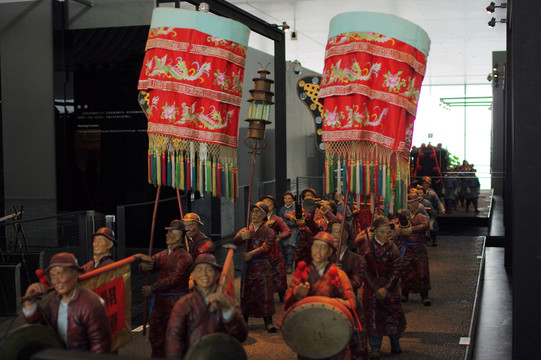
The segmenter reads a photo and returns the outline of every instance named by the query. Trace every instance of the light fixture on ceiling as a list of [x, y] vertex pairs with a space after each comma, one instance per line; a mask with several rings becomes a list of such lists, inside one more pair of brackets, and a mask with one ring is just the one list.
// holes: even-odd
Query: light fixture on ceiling
[[502, 23], [506, 23], [506, 19], [504, 18], [499, 20], [495, 20], [497, 19], [493, 17], [492, 18], [488, 23], [488, 26], [491, 27], [495, 27], [495, 26], [497, 22]]
[[486, 8], [487, 13], [491, 14], [494, 13], [496, 8], [507, 8], [507, 3], [502, 3], [498, 6], [493, 2], [491, 2]]
[[283, 25], [275, 25], [276, 27], [280, 29], [284, 32], [288, 32], [290, 28], [290, 27], [285, 20], [282, 24]]
[[205, 2], [201, 2], [198, 7], [198, 11], [202, 12], [209, 13], [210, 7], [209, 9], [209, 4]]

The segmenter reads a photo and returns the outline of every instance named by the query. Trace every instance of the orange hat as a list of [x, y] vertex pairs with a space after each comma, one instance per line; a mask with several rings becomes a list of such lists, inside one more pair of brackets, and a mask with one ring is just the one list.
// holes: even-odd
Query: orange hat
[[51, 268], [59, 266], [62, 267], [72, 267], [76, 269], [80, 272], [82, 272], [83, 268], [79, 266], [78, 261], [72, 253], [63, 252], [53, 255], [48, 266], [45, 271], [49, 272]]
[[273, 196], [269, 195], [264, 195], [260, 197], [259, 201], [263, 201], [264, 199], [268, 199], [272, 201], [274, 208], [278, 207], [277, 206], [277, 202], [275, 198]]
[[185, 226], [183, 221], [176, 219], [174, 221], [173, 219], [168, 227], [165, 227], [166, 230], [173, 230], [186, 231]]
[[195, 213], [187, 213], [182, 219], [182, 221], [186, 222], [189, 221], [194, 221], [200, 224], [200, 225], [204, 225], [201, 220], [199, 215]]
[[261, 201], [258, 201], [258, 202], [254, 204], [250, 207], [250, 211], [254, 209], [252, 208], [257, 208], [261, 210], [265, 215], [265, 219], [268, 220], [268, 215], [269, 210], [268, 205]]
[[322, 231], [322, 232], [317, 233], [313, 238], [313, 241], [320, 240], [318, 241], [322, 241], [328, 244], [329, 246], [333, 251], [334, 254], [337, 250], [334, 244], [334, 239], [332, 235], [330, 233]]
[[91, 234], [91, 238], [92, 240], [97, 236], [102, 236], [113, 242], [113, 244], [116, 244], [117, 242], [115, 238], [114, 239], [114, 234], [113, 230], [107, 227], [101, 227], [103, 228], [99, 228], [95, 233]]
[[394, 230], [394, 223], [393, 223], [385, 216], [378, 216], [374, 221], [373, 228], [375, 229], [379, 227], [388, 226], [390, 226], [392, 230], [393, 228]]
[[311, 192], [314, 196], [315, 197], [317, 198], [317, 193], [315, 189], [311, 188], [306, 188], [308, 189], [305, 189], [301, 192], [300, 197], [302, 199], [304, 199], [304, 195], [305, 196], [307, 192]]
[[206, 253], [205, 253], [198, 255], [195, 260], [191, 269], [192, 272], [198, 264], [208, 264], [213, 266], [218, 272], [219, 273], [221, 273], [222, 269], [218, 264], [214, 255]]

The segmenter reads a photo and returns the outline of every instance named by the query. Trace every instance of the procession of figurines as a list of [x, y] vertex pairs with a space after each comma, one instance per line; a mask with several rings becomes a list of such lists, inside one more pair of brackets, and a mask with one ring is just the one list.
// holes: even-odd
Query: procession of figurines
[[[157, 273], [157, 282], [141, 287], [141, 293], [150, 300], [149, 337], [153, 358], [182, 359], [188, 350], [204, 336], [213, 333], [225, 333], [243, 342], [248, 336], [248, 323], [262, 318], [267, 333], [275, 333], [282, 328], [287, 345], [295, 340], [286, 338], [287, 322], [303, 321], [299, 314], [306, 309], [304, 317], [314, 317], [310, 303], [314, 298], [329, 311], [342, 312], [350, 327], [346, 332], [350, 337], [341, 346], [330, 341], [321, 351], [331, 351], [327, 359], [379, 359], [383, 338], [389, 338], [392, 353], [401, 354], [400, 338], [407, 325], [402, 305], [417, 293], [425, 307], [432, 306], [429, 261], [426, 244], [437, 245], [437, 215], [448, 211], [432, 187], [432, 178], [424, 177], [418, 186], [412, 187], [407, 197], [407, 211], [394, 215], [384, 216], [381, 207], [372, 215], [359, 204], [345, 204], [343, 193], [320, 199], [314, 189], [305, 189], [296, 197], [290, 190], [282, 194], [283, 206], [272, 196], [266, 194], [250, 207], [249, 226], [238, 231], [231, 243], [223, 246], [232, 249], [245, 244], [239, 304], [230, 296], [217, 289], [222, 267], [216, 260], [216, 246], [202, 231], [204, 224], [198, 214], [188, 213], [181, 219], [173, 220], [166, 229], [165, 242], [167, 249], [152, 255], [136, 254], [139, 270], [144, 273]], [[80, 286], [77, 276], [114, 262], [110, 251], [116, 243], [112, 229], [102, 228], [92, 235], [94, 258], [81, 267], [72, 253], [58, 253], [52, 257], [46, 270], [51, 287], [36, 282], [28, 287], [22, 311], [27, 322], [48, 324], [71, 350], [110, 353], [111, 335], [103, 302], [98, 295]], [[275, 292], [283, 306], [277, 325], [273, 323]], [[311, 345], [308, 338], [305, 350], [297, 351], [299, 359], [310, 359], [310, 352], [320, 341]], [[44, 307], [38, 304], [35, 298], [53, 290]], [[298, 206], [303, 202], [312, 206]]]

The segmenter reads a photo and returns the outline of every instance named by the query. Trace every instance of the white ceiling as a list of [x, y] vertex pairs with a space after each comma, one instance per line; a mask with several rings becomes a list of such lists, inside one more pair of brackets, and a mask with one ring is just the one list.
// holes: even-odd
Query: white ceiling
[[[404, 18], [422, 27], [428, 34], [431, 40], [431, 46], [424, 84], [438, 85], [443, 84], [487, 84], [487, 76], [491, 71], [492, 51], [505, 51], [505, 24], [497, 23], [493, 29], [486, 24], [494, 16], [497, 21], [506, 17], [506, 9], [498, 9], [491, 15], [484, 10], [490, 4], [490, 0], [457, 0], [451, 1], [431, 0], [250, 0], [228, 0], [238, 7], [270, 23], [280, 24], [286, 20], [292, 30], [296, 28], [298, 40], [291, 40], [290, 35], [286, 33], [286, 60], [299, 60], [303, 67], [321, 73], [323, 69], [323, 57], [328, 34], [330, 20], [337, 14], [354, 11], [366, 11], [386, 13]], [[252, 33], [249, 46], [272, 53], [272, 43], [264, 38]]]

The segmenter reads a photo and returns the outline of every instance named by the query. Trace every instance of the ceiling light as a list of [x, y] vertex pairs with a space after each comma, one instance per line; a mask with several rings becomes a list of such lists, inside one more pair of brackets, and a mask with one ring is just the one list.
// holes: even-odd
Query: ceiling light
[[496, 22], [502, 23], [506, 23], [506, 19], [504, 18], [497, 21], [493, 16], [492, 19], [488, 22], [488, 26], [490, 27], [494, 27], [496, 24]]
[[494, 2], [491, 2], [486, 8], [487, 13], [491, 14], [494, 13], [496, 8], [505, 8], [507, 7], [507, 3], [502, 3], [498, 6], [496, 6]]
[[290, 28], [290, 27], [285, 20], [282, 24], [283, 25], [275, 25], [279, 28], [284, 32], [288, 32]]

